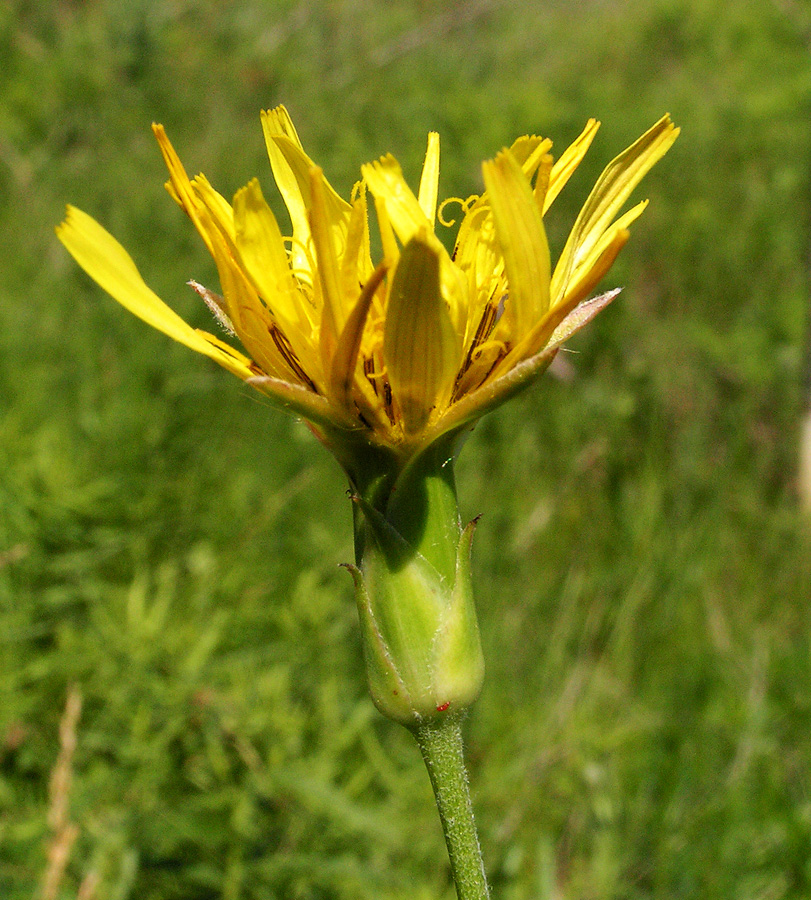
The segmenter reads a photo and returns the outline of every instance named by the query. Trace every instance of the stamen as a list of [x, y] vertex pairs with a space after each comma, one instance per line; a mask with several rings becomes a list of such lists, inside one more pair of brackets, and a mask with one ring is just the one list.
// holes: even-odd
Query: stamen
[[390, 383], [388, 380], [385, 366], [376, 371], [376, 360], [372, 357], [365, 357], [363, 363], [363, 370], [366, 377], [373, 389], [376, 396], [380, 397], [382, 392], [383, 409], [391, 424], [395, 425], [395, 417], [393, 405], [393, 397]]
[[489, 337], [504, 312], [504, 305], [508, 297], [508, 292], [503, 292], [498, 302], [495, 302], [495, 296], [498, 291], [497, 285], [484, 309], [476, 331], [467, 352], [465, 359], [456, 376], [452, 403], [459, 397], [458, 391], [463, 378], [472, 365], [481, 355], [483, 347], [490, 346], [494, 344], [504, 344], [500, 341], [488, 341]]
[[389, 381], [385, 380], [383, 383], [384, 401], [384, 406], [386, 413], [392, 424], [394, 424], [395, 418], [393, 408], [393, 399], [391, 387]]
[[451, 402], [455, 402], [463, 396], [476, 390], [485, 383], [509, 350], [508, 344], [500, 340], [492, 340], [481, 343], [471, 352], [464, 368], [457, 377]]
[[280, 354], [296, 376], [302, 383], [307, 385], [315, 394], [319, 393], [314, 383], [309, 377], [296, 356], [288, 340], [281, 330], [274, 325], [268, 325], [268, 331]]
[[378, 386], [376, 382], [376, 376], [374, 371], [375, 363], [373, 359], [369, 357], [366, 357], [363, 362], [363, 370], [373, 389], [376, 395], [378, 395]]

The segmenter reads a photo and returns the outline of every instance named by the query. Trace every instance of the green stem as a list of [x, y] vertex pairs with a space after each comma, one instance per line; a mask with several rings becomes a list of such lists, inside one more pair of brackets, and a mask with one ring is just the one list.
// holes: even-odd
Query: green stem
[[472, 807], [464, 759], [460, 716], [449, 717], [423, 724], [412, 729], [421, 751], [430, 777], [443, 829], [459, 900], [486, 900], [490, 897]]

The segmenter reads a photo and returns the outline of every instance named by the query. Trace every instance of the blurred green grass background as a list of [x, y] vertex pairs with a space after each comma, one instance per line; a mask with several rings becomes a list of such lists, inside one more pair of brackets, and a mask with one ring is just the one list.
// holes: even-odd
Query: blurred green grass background
[[550, 216], [550, 241], [558, 249], [599, 170], [666, 110], [684, 128], [680, 141], [635, 195], [652, 201], [605, 286], [625, 285], [622, 297], [570, 346], [571, 378], [546, 380], [477, 426], [459, 461], [463, 514], [482, 514], [473, 560], [489, 677], [467, 725], [474, 799], [494, 895], [501, 900], [676, 898], [763, 900], [811, 897], [811, 540], [794, 499], [806, 319], [811, 157], [811, 13], [800, 0], [586, 0], [582, 2], [242, 0], [11, 0], [0, 7], [0, 851], [0, 897], [32, 898], [47, 866], [49, 785], [68, 684], [83, 692], [69, 813], [79, 830], [57, 897], [71, 899], [94, 872], [96, 900], [401, 900], [454, 897], [427, 778], [408, 734], [380, 718], [366, 695], [350, 582], [336, 564], [351, 558], [350, 515], [340, 471], [303, 426], [276, 412], [233, 378], [129, 316], [79, 272], [52, 235], [68, 201], [92, 213], [128, 247], [150, 285], [187, 319], [205, 326], [207, 313], [184, 284], [189, 277], [216, 286], [213, 264], [162, 186], [166, 177], [148, 123], [162, 121], [190, 171], [202, 171], [227, 196], [256, 174], [272, 194], [258, 110], [285, 102], [309, 151], [345, 193], [363, 161], [392, 150], [415, 180], [429, 128], [441, 131], [443, 196], [480, 190], [479, 162], [523, 132], [549, 134], [559, 152], [593, 114], [605, 122], [594, 146]]

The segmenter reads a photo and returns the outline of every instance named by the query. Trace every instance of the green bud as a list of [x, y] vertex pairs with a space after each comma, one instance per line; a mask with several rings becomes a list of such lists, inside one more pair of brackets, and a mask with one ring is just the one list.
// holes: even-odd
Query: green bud
[[481, 688], [484, 667], [470, 579], [470, 553], [475, 520], [462, 530], [460, 526], [451, 458], [433, 448], [406, 466], [383, 496], [355, 494], [357, 566], [347, 566], [354, 579], [369, 684], [373, 700], [383, 714], [410, 727], [461, 711], [474, 702]]

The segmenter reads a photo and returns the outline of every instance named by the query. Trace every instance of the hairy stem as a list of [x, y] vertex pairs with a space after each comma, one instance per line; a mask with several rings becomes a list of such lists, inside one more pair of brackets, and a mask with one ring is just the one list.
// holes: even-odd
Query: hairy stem
[[449, 716], [438, 721], [429, 722], [412, 729], [421, 751], [430, 777], [444, 833], [454, 879], [459, 900], [486, 900], [490, 897], [473, 813], [463, 752], [460, 716]]

